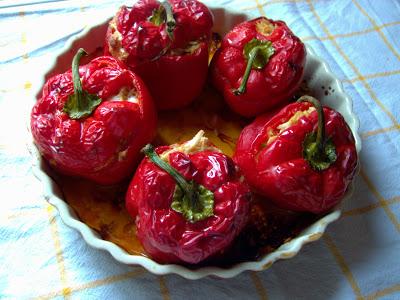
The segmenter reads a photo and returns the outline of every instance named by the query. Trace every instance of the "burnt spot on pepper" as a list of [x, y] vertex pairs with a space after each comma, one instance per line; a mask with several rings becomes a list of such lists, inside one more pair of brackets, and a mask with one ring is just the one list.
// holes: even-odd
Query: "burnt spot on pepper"
[[209, 63], [210, 63], [213, 57], [219, 48], [220, 48], [222, 41], [221, 35], [215, 32], [213, 32], [211, 36], [209, 47]]
[[235, 144], [236, 142], [233, 138], [221, 132], [218, 132], [218, 138], [223, 142], [229, 144]]
[[111, 224], [102, 224], [100, 227], [99, 233], [102, 239], [109, 239], [110, 237], [110, 235], [113, 230], [113, 223], [109, 223]]
[[288, 63], [289, 67], [294, 71], [296, 72], [302, 67], [300, 66], [294, 62], [290, 60]]
[[266, 18], [261, 18], [260, 20], [256, 22], [256, 28], [257, 32], [266, 36], [269, 36], [275, 30], [276, 26]]

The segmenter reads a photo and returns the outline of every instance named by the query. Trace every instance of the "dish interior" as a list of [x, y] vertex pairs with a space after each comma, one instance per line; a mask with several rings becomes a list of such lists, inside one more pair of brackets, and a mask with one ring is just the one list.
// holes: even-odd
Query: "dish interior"
[[[317, 215], [284, 211], [264, 201], [261, 197], [256, 197], [251, 214], [253, 219], [222, 259], [210, 260], [194, 267], [188, 265], [188, 274], [178, 270], [168, 270], [163, 273], [174, 272], [189, 278], [198, 278], [207, 274], [191, 276], [190, 270], [203, 268], [205, 266], [215, 266], [227, 269], [240, 265], [237, 273], [246, 269], [242, 263], [251, 261], [260, 264], [256, 266], [252, 265], [250, 269], [263, 269], [279, 258], [288, 258], [298, 251], [302, 244], [319, 238], [328, 223], [338, 218], [340, 214], [338, 210], [324, 215]], [[102, 187], [85, 180], [63, 176], [54, 172], [42, 161], [40, 168], [56, 182], [59, 190], [53, 189], [52, 192], [71, 207], [78, 218], [96, 232], [101, 239], [109, 241], [123, 249], [125, 254], [147, 257], [135, 233], [135, 222], [127, 213], [124, 206], [124, 194], [129, 181], [110, 187]], [[159, 113], [158, 133], [154, 144], [158, 145], [182, 142], [189, 139], [200, 129], [205, 130], [207, 137], [228, 156], [232, 155], [241, 129], [251, 121], [231, 112], [224, 103], [222, 97], [207, 83], [201, 96], [191, 105], [183, 110]], [[338, 80], [330, 74], [329, 69], [314, 54], [309, 47], [303, 85], [295, 97], [305, 94], [310, 94], [319, 99], [326, 105], [338, 110], [346, 119], [356, 138], [356, 147], [359, 152], [361, 145], [357, 132], [358, 120], [352, 115], [352, 103], [345, 95]], [[58, 55], [54, 65], [44, 77], [45, 79], [69, 69], [74, 55], [79, 48], [84, 48], [90, 55], [84, 59], [89, 60], [102, 54], [102, 48], [108, 20], [86, 30], [67, 45], [66, 50]], [[245, 20], [247, 15], [229, 12], [221, 8], [212, 8], [216, 22], [214, 28], [221, 36], [236, 24]], [[351, 195], [352, 186], [345, 197], [347, 198]], [[42, 91], [38, 91], [37, 98], [39, 98]], [[298, 236], [308, 238], [302, 240]], [[285, 256], [282, 251], [287, 251]], [[143, 265], [149, 269], [148, 265]]]

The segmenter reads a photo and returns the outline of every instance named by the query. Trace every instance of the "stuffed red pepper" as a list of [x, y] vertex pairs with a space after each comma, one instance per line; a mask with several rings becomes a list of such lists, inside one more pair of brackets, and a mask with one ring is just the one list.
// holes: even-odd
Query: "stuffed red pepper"
[[208, 47], [213, 21], [211, 13], [205, 5], [195, 0], [175, 0], [165, 1], [161, 3], [155, 0], [138, 0], [131, 9], [123, 5], [110, 23], [107, 34], [105, 52], [124, 62], [132, 70], [141, 76], [149, 88], [156, 103], [158, 109], [177, 109], [189, 104], [201, 91], [206, 79], [208, 68]]
[[295, 103], [288, 105], [273, 117], [267, 116], [260, 116], [243, 130], [239, 138], [234, 156], [234, 160], [240, 168], [250, 186], [282, 208], [297, 211], [306, 211], [314, 213], [322, 213], [328, 211], [341, 201], [354, 175], [357, 164], [357, 155], [354, 138], [351, 131], [342, 116], [334, 110], [327, 107], [323, 107], [318, 100], [309, 96], [303, 96]]
[[271, 20], [263, 17], [249, 21], [243, 22], [232, 29], [224, 38], [220, 48], [213, 59], [212, 66], [212, 80], [214, 85], [223, 95], [230, 108], [241, 115], [249, 117], [258, 115], [276, 106], [282, 105], [290, 99], [301, 83], [303, 75], [306, 55], [305, 45], [291, 31], [284, 22]]
[[126, 69], [115, 59], [111, 57], [97, 57], [87, 64], [79, 67], [79, 62], [85, 51], [81, 48], [74, 57], [71, 70], [53, 77], [48, 80], [43, 88], [42, 96], [33, 107], [31, 114], [31, 131], [35, 142], [40, 152], [53, 168], [65, 174], [87, 178], [101, 184], [113, 184], [128, 176], [140, 158], [140, 149], [146, 144], [151, 141], [155, 133], [156, 125], [156, 112], [150, 94], [142, 81], [137, 75]]
[[145, 249], [153, 259], [163, 263], [198, 263], [210, 257], [221, 254], [232, 242], [246, 224], [248, 217], [251, 194], [247, 185], [243, 181], [232, 160], [210, 144], [201, 130], [193, 139], [183, 144], [159, 147], [155, 149], [149, 145], [144, 148], [144, 152], [147, 157], [141, 162], [129, 187], [126, 197], [126, 207], [132, 217], [136, 217], [137, 235]]

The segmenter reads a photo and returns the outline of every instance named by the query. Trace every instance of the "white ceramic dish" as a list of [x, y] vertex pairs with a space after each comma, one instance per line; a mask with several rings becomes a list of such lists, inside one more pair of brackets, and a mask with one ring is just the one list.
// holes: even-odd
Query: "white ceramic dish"
[[[78, 219], [74, 212], [63, 199], [57, 185], [50, 177], [39, 153], [30, 140], [29, 148], [33, 156], [33, 169], [35, 174], [43, 183], [45, 197], [49, 203], [57, 208], [62, 219], [67, 225], [79, 231], [87, 243], [96, 248], [106, 250], [119, 262], [132, 265], [141, 265], [149, 271], [156, 274], [165, 274], [174, 273], [189, 279], [197, 279], [211, 275], [226, 278], [233, 277], [246, 270], [259, 271], [269, 268], [276, 260], [290, 258], [297, 254], [304, 244], [317, 240], [322, 236], [328, 224], [338, 219], [341, 213], [339, 207], [307, 228], [297, 237], [282, 245], [275, 251], [263, 257], [258, 261], [252, 261], [239, 263], [229, 268], [207, 267], [193, 270], [177, 265], [161, 265], [146, 257], [131, 255], [118, 246], [101, 238], [99, 234]], [[311, 49], [307, 46], [307, 62], [305, 72], [305, 78], [314, 96], [320, 99], [324, 104], [337, 110], [343, 115], [355, 136], [357, 152], [361, 151], [361, 141], [358, 133], [359, 121], [352, 110], [352, 100], [344, 93], [341, 83], [331, 72], [327, 65], [318, 58]], [[69, 68], [73, 57], [78, 48], [83, 48], [89, 53], [94, 52], [103, 42], [108, 20], [102, 20], [71, 39], [59, 53], [55, 53], [46, 73], [42, 75], [44, 84], [45, 80], [55, 74], [63, 72]], [[215, 19], [214, 31], [224, 34], [236, 24], [247, 19], [247, 16], [241, 13], [216, 7], [210, 7], [214, 13]], [[354, 186], [350, 186], [345, 198], [350, 198]], [[40, 97], [42, 86], [38, 86], [36, 96]], [[328, 94], [326, 88], [330, 87]]]

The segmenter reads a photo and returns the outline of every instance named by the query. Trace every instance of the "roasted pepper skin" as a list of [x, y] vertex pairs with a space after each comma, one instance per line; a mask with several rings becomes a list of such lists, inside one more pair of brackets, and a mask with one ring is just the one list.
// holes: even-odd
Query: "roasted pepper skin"
[[[122, 61], [132, 70], [143, 78], [155, 100], [157, 108], [164, 110], [181, 108], [187, 105], [199, 95], [206, 80], [208, 69], [208, 47], [213, 21], [212, 14], [204, 4], [194, 0], [174, 0], [168, 1], [171, 5], [176, 24], [173, 34], [173, 40], [168, 36], [165, 22], [157, 26], [148, 20], [160, 6], [160, 2], [153, 0], [139, 0], [131, 9], [123, 5], [110, 23], [106, 36], [105, 46], [105, 54], [113, 56]], [[185, 51], [191, 43], [198, 43], [198, 48], [192, 51]]]
[[[64, 174], [86, 178], [104, 185], [117, 183], [132, 173], [134, 167], [141, 157], [140, 149], [154, 138], [156, 127], [156, 112], [151, 96], [143, 82], [138, 76], [124, 68], [122, 64], [111, 57], [98, 57], [87, 64], [79, 67], [80, 78], [84, 90], [101, 98], [102, 102], [91, 115], [83, 119], [73, 120], [63, 109], [69, 95], [73, 94], [74, 90], [71, 70], [61, 74], [51, 77], [44, 85], [41, 98], [35, 104], [31, 113], [31, 131], [36, 145], [40, 152], [53, 168]], [[136, 94], [136, 103], [123, 99], [117, 96], [123, 87]]]
[[[250, 186], [258, 193], [264, 196], [282, 208], [290, 210], [311, 212], [316, 214], [327, 212], [342, 200], [349, 184], [354, 176], [357, 164], [357, 155], [354, 138], [351, 131], [342, 116], [337, 112], [324, 106], [326, 136], [331, 138], [336, 148], [337, 159], [328, 169], [321, 171], [314, 171], [303, 157], [303, 142], [307, 134], [316, 130], [318, 118], [315, 109], [310, 115], [301, 117], [299, 121], [280, 132], [277, 127], [286, 122], [297, 112], [308, 110], [312, 104], [306, 103], [292, 103], [285, 107], [273, 117], [266, 115], [259, 116], [254, 122], [244, 128], [239, 138], [234, 156], [234, 161], [240, 168]], [[270, 143], [268, 143], [270, 132], [274, 137]]]
[[[146, 158], [141, 162], [129, 187], [126, 196], [126, 207], [132, 217], [136, 217], [137, 235], [146, 251], [152, 258], [161, 263], [183, 263], [196, 264], [212, 256], [221, 254], [231, 243], [247, 223], [251, 194], [247, 184], [241, 181], [240, 176], [231, 159], [219, 152], [203, 151], [187, 155], [181, 152], [174, 152], [169, 155], [169, 164], [188, 180], [193, 180], [202, 185], [214, 193], [214, 215], [203, 220], [192, 223], [188, 222], [181, 214], [170, 208], [176, 184], [170, 175], [158, 167]], [[157, 147], [156, 152], [160, 154], [169, 149], [169, 146]]]
[[[306, 50], [304, 44], [291, 31], [283, 21], [274, 21], [263, 17], [237, 24], [224, 38], [220, 47], [212, 61], [211, 68], [212, 83], [223, 95], [225, 100], [234, 112], [247, 117], [257, 116], [275, 107], [285, 105], [301, 84], [306, 57]], [[238, 88], [245, 72], [247, 61], [244, 55], [244, 46], [253, 39], [257, 39], [261, 41], [271, 41], [275, 52], [264, 67], [260, 70], [252, 69], [246, 86], [246, 90], [243, 94], [235, 95], [234, 90]], [[257, 29], [258, 24], [263, 24], [265, 21], [273, 26], [273, 30], [270, 34], [266, 34]]]

